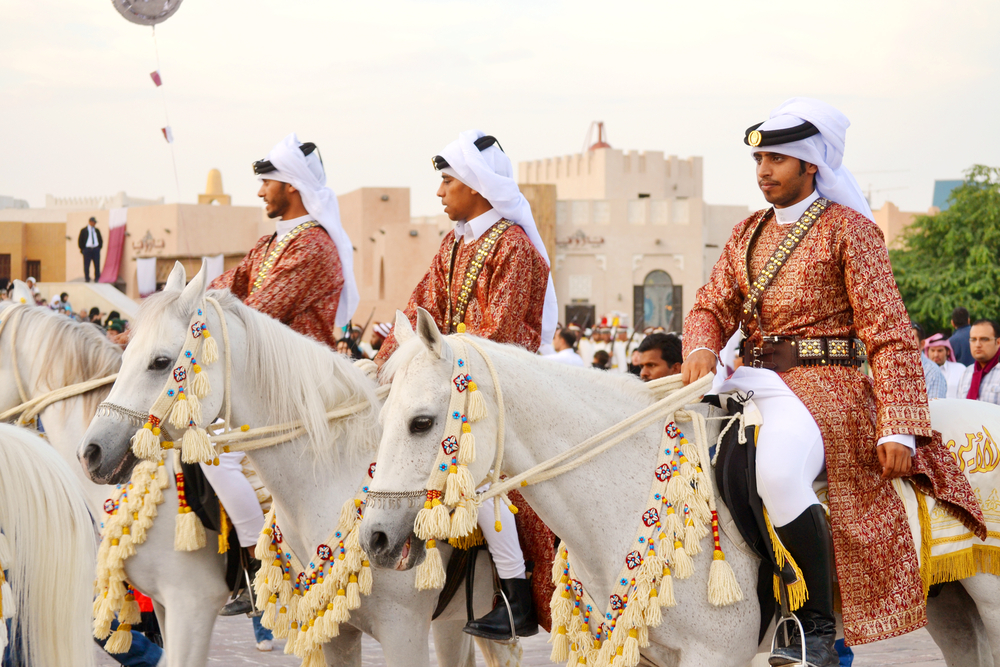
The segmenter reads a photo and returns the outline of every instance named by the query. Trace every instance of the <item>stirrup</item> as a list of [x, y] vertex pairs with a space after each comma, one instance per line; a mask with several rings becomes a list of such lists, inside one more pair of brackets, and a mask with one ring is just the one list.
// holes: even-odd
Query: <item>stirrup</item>
[[492, 640], [498, 643], [512, 645], [518, 643], [518, 637], [516, 633], [516, 628], [511, 607], [507, 597], [500, 586], [497, 591], [501, 597], [501, 599], [508, 613], [508, 617], [511, 630], [511, 638], [504, 640]]
[[[789, 615], [783, 616], [777, 622], [771, 644], [770, 653], [773, 655], [777, 646], [777, 640], [779, 632], [785, 624], [792, 622], [797, 628], [800, 634], [801, 650], [801, 657], [799, 663], [791, 663], [786, 667], [808, 667], [807, 659], [806, 640], [806, 636], [801, 622], [794, 613], [789, 612]], [[790, 639], [786, 630], [785, 634], [786, 644], [790, 643]]]

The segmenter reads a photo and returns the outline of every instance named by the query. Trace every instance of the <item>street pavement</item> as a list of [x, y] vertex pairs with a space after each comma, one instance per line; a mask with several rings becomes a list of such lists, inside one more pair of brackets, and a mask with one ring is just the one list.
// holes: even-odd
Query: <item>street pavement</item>
[[[282, 642], [276, 642], [274, 651], [267, 653], [256, 651], [251, 622], [245, 617], [219, 618], [216, 624], [208, 663], [210, 667], [243, 667], [250, 665], [297, 667], [301, 662], [293, 656], [287, 656], [282, 653]], [[945, 667], [945, 662], [925, 629], [902, 637], [856, 648], [855, 653], [854, 667], [875, 667], [905, 665], [909, 667]], [[552, 665], [549, 659], [548, 635], [542, 634], [522, 641], [524, 654], [522, 664], [526, 667], [548, 667]], [[366, 636], [363, 642], [362, 666], [376, 667], [385, 665], [377, 642]], [[118, 664], [101, 651], [96, 661], [99, 667], [113, 667]], [[438, 665], [431, 650], [431, 665]], [[476, 665], [484, 666], [483, 660], [479, 658]]]

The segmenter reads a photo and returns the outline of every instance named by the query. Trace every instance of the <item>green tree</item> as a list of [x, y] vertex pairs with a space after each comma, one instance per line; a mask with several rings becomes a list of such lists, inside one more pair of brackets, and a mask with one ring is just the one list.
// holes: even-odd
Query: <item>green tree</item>
[[1000, 316], [1000, 169], [977, 164], [967, 171], [964, 184], [952, 191], [950, 208], [935, 215], [920, 215], [904, 233], [902, 249], [889, 251], [894, 275], [911, 318], [924, 324], [930, 332], [950, 328], [950, 314], [957, 305], [966, 307], [974, 319]]

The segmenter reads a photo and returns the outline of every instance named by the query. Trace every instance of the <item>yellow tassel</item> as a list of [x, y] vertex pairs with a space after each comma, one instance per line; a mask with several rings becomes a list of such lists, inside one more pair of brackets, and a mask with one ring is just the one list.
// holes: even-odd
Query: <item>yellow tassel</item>
[[229, 542], [230, 524], [224, 507], [220, 503], [220, 532], [218, 536], [218, 554], [224, 554], [228, 553], [229, 547]]
[[467, 466], [474, 462], [476, 454], [476, 445], [475, 436], [471, 433], [471, 429], [467, 431], [464, 430], [469, 428], [468, 423], [463, 426], [463, 433], [461, 437], [458, 455], [458, 462], [463, 465]]
[[204, 527], [196, 514], [187, 507], [181, 509], [177, 517], [175, 527], [175, 551], [196, 551], [206, 546], [206, 533]]
[[711, 566], [708, 584], [708, 597], [710, 603], [716, 606], [726, 606], [743, 600], [743, 594], [731, 568], [725, 559], [724, 553], [720, 550], [715, 550], [713, 556], [713, 562]]
[[357, 575], [351, 574], [347, 588], [347, 605], [349, 610], [354, 610], [359, 608], [361, 604], [359, 584]]
[[277, 604], [278, 598], [276, 594], [271, 594], [268, 599], [268, 601], [264, 608], [264, 612], [261, 618], [261, 623], [265, 628], [274, 629], [276, 626]]
[[104, 646], [105, 650], [111, 654], [119, 654], [128, 652], [132, 643], [131, 626], [126, 623], [121, 623]]
[[646, 626], [656, 628], [662, 623], [662, 613], [657, 589], [653, 588], [650, 593], [649, 600], [645, 608], [643, 620]]
[[288, 637], [289, 629], [287, 609], [287, 606], [282, 606], [279, 610], [275, 624], [273, 628], [271, 628], [275, 637], [281, 639], [285, 639]]
[[141, 459], [153, 461], [162, 460], [162, 452], [158, 436], [159, 430], [160, 429], [156, 428], [157, 434], [153, 433], [153, 425], [148, 421], [143, 427], [138, 430], [132, 439], [132, 449], [135, 456]]
[[658, 597], [660, 606], [664, 608], [671, 608], [677, 605], [674, 591], [673, 580], [670, 569], [664, 566], [663, 576], [660, 581], [660, 587]]
[[134, 595], [130, 592], [126, 596], [118, 615], [119, 622], [134, 625], [141, 623], [141, 612], [138, 603], [135, 599]]
[[[782, 569], [786, 562], [791, 565], [795, 576], [795, 581], [788, 587], [788, 601], [790, 611], [797, 611], [808, 599], [808, 591], [800, 568], [778, 538], [765, 507], [764, 512], [765, 522], [773, 548], [778, 567]], [[774, 575], [773, 588], [775, 599], [780, 601], [780, 592], [781, 581], [779, 575]]]
[[210, 381], [207, 374], [202, 372], [200, 366], [196, 364], [193, 366], [194, 376], [190, 383], [191, 393], [199, 398], [204, 398], [210, 393]]
[[684, 549], [682, 541], [675, 540], [675, 549], [673, 563], [675, 573], [677, 578], [681, 580], [688, 578], [693, 574], [693, 562]]
[[189, 408], [190, 420], [199, 425], [202, 421], [202, 413], [200, 401], [194, 393], [192, 393], [185, 402], [188, 404]]
[[685, 529], [684, 538], [684, 549], [688, 556], [693, 556], [701, 553], [702, 549], [697, 529], [692, 520], [688, 520], [690, 521]]
[[555, 635], [551, 639], [553, 645], [550, 657], [550, 661], [555, 662], [567, 662], [569, 655], [569, 644], [565, 626], [559, 625]]
[[468, 386], [469, 395], [468, 398], [468, 410], [467, 415], [470, 422], [477, 422], [483, 419], [487, 416], [487, 410], [485, 398], [475, 382], [470, 382]]
[[454, 507], [462, 500], [462, 488], [459, 477], [459, 466], [455, 465], [450, 465], [449, 472], [446, 479], [444, 499], [444, 504]]
[[369, 560], [362, 560], [362, 568], [359, 577], [359, 586], [361, 594], [370, 596], [372, 588], [372, 574]]
[[182, 391], [178, 391], [178, 395], [170, 414], [170, 423], [177, 429], [186, 428], [191, 418], [190, 406], [185, 393]]
[[343, 623], [349, 620], [350, 616], [347, 604], [346, 591], [342, 588], [337, 591], [337, 595], [333, 603], [333, 607], [331, 611], [333, 620], [338, 623]]
[[202, 331], [203, 343], [202, 351], [200, 357], [202, 363], [206, 365], [212, 364], [218, 361], [219, 355], [218, 347], [216, 342], [207, 329]]
[[638, 664], [640, 656], [639, 651], [638, 631], [635, 627], [628, 631], [628, 635], [624, 642], [622, 649], [622, 655], [624, 663], [627, 667], [634, 667]]
[[198, 427], [190, 427], [185, 431], [182, 442], [182, 458], [185, 463], [211, 463], [215, 457], [215, 453], [208, 436], [204, 430]]
[[297, 622], [291, 621], [288, 633], [288, 638], [285, 645], [284, 654], [289, 655], [294, 655], [295, 651], [295, 647], [300, 633], [299, 632]]
[[441, 556], [439, 551], [436, 546], [436, 540], [430, 539], [426, 541], [425, 552], [425, 556], [421, 564], [417, 567], [416, 580], [416, 586], [417, 590], [424, 590], [439, 589], [443, 587], [446, 578]]

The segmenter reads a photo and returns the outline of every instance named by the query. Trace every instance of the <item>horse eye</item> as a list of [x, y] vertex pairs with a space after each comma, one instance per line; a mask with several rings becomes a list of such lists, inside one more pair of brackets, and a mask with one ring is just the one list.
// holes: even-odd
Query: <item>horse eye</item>
[[167, 369], [171, 366], [172, 360], [166, 357], [157, 357], [149, 365], [148, 369], [152, 371], [162, 371]]
[[411, 433], [422, 433], [431, 429], [434, 423], [434, 419], [432, 417], [423, 416], [417, 417], [411, 420], [409, 428]]

